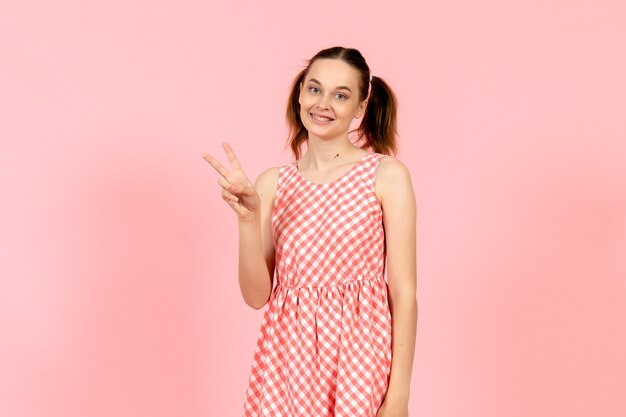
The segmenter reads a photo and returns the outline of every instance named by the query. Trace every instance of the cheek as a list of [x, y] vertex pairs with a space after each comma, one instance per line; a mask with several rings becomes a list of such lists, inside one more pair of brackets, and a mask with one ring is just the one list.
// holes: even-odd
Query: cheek
[[353, 115], [353, 114], [352, 110], [348, 108], [338, 107], [335, 112], [337, 118], [348, 119], [352, 119]]
[[314, 101], [304, 93], [300, 95], [299, 101], [302, 107], [308, 107], [310, 106], [312, 101]]

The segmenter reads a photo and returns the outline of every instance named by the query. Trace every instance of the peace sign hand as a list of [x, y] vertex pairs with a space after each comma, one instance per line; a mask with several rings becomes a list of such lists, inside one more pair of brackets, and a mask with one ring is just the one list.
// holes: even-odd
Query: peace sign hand
[[255, 217], [256, 212], [260, 209], [260, 197], [253, 184], [247, 177], [243, 171], [239, 162], [234, 152], [228, 143], [223, 142], [222, 145], [229, 159], [232, 169], [230, 172], [214, 158], [206, 152], [202, 154], [203, 158], [211, 164], [220, 175], [218, 179], [218, 184], [223, 187], [222, 198], [235, 210], [240, 221], [252, 221]]

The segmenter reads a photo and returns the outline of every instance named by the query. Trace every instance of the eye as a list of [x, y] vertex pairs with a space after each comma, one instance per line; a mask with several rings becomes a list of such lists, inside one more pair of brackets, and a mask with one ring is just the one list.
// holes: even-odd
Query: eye
[[340, 99], [343, 100], [347, 99], [347, 97], [341, 93], [338, 93], [337, 96], [339, 96], [344, 97]]
[[317, 88], [318, 87], [313, 86], [309, 87], [309, 91], [312, 91], [313, 89], [318, 90]]

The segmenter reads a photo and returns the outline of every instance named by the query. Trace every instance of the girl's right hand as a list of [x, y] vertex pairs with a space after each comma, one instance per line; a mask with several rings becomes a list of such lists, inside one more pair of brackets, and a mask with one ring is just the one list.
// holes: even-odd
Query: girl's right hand
[[234, 152], [228, 143], [223, 142], [222, 145], [229, 159], [232, 168], [230, 172], [214, 158], [206, 152], [202, 154], [203, 158], [211, 164], [220, 175], [218, 179], [218, 184], [223, 187], [222, 197], [238, 215], [239, 220], [244, 221], [249, 221], [253, 219], [256, 214], [260, 209], [260, 197], [253, 184], [244, 173]]

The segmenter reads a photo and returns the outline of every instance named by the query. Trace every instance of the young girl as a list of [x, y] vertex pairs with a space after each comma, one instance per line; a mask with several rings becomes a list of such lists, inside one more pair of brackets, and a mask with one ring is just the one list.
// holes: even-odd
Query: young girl
[[[228, 170], [206, 152], [203, 156], [219, 173], [218, 183], [223, 187], [222, 197], [238, 215], [239, 233], [239, 283], [244, 302], [256, 309], [265, 308], [248, 384], [243, 417], [408, 417], [409, 386], [413, 361], [417, 315], [416, 286], [416, 206], [410, 175], [405, 165], [388, 154], [395, 153], [396, 99], [386, 82], [372, 74], [360, 51], [351, 48], [335, 47], [320, 51], [296, 77], [289, 97], [287, 115], [290, 131], [289, 143], [296, 160], [283, 166], [269, 168], [259, 175], [254, 185], [249, 181], [231, 147], [222, 143], [232, 168]], [[366, 143], [358, 148], [348, 137], [353, 118], [362, 118], [357, 134]], [[307, 152], [300, 158], [300, 145], [307, 141]]]

